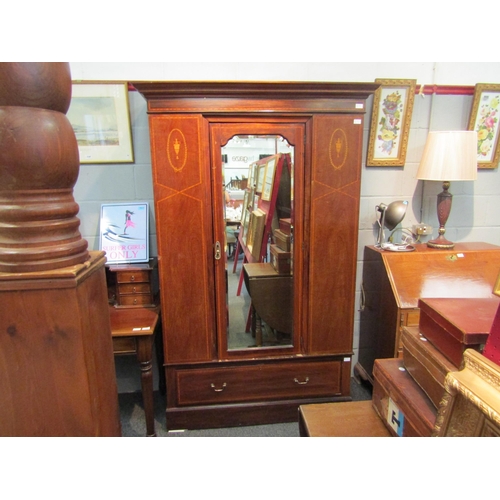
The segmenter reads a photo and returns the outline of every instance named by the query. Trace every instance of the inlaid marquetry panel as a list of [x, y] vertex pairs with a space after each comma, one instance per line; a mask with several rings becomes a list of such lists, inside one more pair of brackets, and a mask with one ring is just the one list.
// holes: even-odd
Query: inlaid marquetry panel
[[152, 150], [155, 158], [153, 166], [159, 268], [163, 328], [166, 333], [164, 344], [166, 361], [178, 362], [210, 360], [212, 356], [214, 328], [214, 294], [210, 281], [213, 277], [212, 224], [210, 214], [210, 171], [208, 154], [199, 141], [206, 125], [201, 116], [154, 116], [150, 118]]
[[309, 348], [311, 353], [335, 353], [348, 352], [352, 347], [352, 341], [354, 301], [354, 283], [358, 226], [362, 127], [362, 120], [357, 116], [349, 115], [331, 116], [314, 116], [313, 139], [311, 198], [311, 207], [309, 307], [309, 318], [311, 335], [309, 339]]

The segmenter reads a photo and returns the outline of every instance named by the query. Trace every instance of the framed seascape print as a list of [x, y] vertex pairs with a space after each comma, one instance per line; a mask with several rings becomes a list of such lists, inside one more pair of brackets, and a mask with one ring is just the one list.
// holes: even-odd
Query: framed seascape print
[[267, 163], [265, 172], [261, 198], [266, 201], [270, 201], [273, 187], [275, 170], [276, 164], [276, 157], [272, 157]]
[[124, 83], [73, 83], [71, 104], [67, 116], [74, 129], [80, 154], [80, 163], [130, 163], [134, 161], [130, 121], [128, 93], [128, 85]]
[[499, 135], [499, 124], [498, 120], [500, 109], [500, 84], [476, 84], [468, 129], [477, 132], [478, 138], [478, 146], [477, 150], [478, 168], [492, 169], [497, 167], [500, 158]]
[[148, 262], [149, 258], [149, 207], [148, 203], [120, 203], [116, 204], [101, 204], [100, 232], [100, 250], [106, 252], [107, 263], [133, 263]]
[[374, 95], [370, 133], [366, 166], [399, 166], [403, 167], [405, 163], [416, 85], [416, 80], [396, 80], [378, 79], [374, 81], [381, 84]]

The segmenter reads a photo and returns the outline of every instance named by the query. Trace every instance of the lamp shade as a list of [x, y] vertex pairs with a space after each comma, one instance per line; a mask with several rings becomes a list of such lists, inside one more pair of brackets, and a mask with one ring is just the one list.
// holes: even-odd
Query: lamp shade
[[477, 133], [474, 131], [438, 131], [434, 132], [429, 132], [422, 157], [417, 174], [417, 179], [439, 181], [476, 180], [477, 176]]

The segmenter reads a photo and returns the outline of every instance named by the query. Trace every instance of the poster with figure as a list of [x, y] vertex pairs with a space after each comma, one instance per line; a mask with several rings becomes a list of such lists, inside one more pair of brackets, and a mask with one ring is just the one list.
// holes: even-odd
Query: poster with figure
[[134, 263], [147, 262], [149, 258], [149, 208], [148, 203], [123, 203], [119, 204], [101, 204], [100, 236], [100, 250], [106, 252], [107, 263]]

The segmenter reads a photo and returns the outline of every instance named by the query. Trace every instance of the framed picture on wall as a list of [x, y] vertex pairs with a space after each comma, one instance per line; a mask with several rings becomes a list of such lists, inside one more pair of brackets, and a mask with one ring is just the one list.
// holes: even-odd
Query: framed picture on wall
[[388, 166], [403, 167], [405, 163], [416, 85], [416, 80], [398, 80], [378, 79], [374, 81], [381, 84], [374, 95], [368, 150], [366, 166]]
[[498, 120], [500, 111], [500, 84], [476, 84], [470, 118], [469, 121], [468, 130], [476, 131], [478, 136], [478, 146], [477, 150], [478, 168], [491, 169], [496, 168], [500, 159], [499, 134], [500, 129]]
[[84, 164], [101, 163], [130, 163], [134, 161], [129, 109], [128, 88], [127, 83], [73, 83], [71, 103], [67, 115], [76, 135], [80, 156], [80, 163]]
[[120, 203], [116, 204], [101, 204], [100, 232], [100, 250], [106, 252], [107, 263], [131, 263], [148, 262], [149, 258], [149, 207], [148, 203]]

